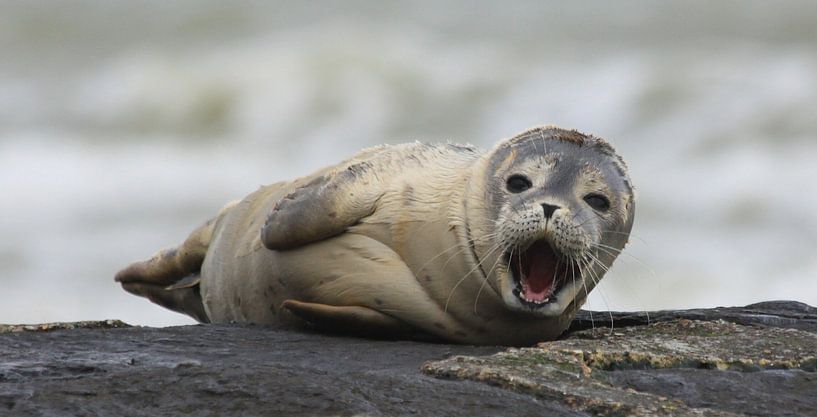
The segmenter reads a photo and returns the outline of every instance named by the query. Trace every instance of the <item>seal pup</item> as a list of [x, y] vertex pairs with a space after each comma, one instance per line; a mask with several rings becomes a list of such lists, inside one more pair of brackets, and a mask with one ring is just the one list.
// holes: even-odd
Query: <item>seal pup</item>
[[487, 153], [466, 145], [417, 143], [369, 148], [340, 163], [295, 180], [264, 186], [240, 201], [228, 204], [218, 215], [193, 232], [179, 247], [162, 251], [145, 261], [134, 263], [118, 273], [115, 279], [128, 291], [203, 322], [248, 322], [264, 324], [307, 324], [345, 333], [405, 337], [427, 334], [450, 342], [501, 345], [528, 345], [560, 336], [627, 242], [634, 218], [634, 196], [626, 165], [610, 144], [598, 137], [556, 127], [536, 127], [501, 142]]

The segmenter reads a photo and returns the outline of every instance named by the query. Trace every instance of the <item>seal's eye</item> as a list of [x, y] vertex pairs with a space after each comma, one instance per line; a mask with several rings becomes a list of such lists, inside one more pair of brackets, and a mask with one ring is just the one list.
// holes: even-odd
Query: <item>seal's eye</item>
[[526, 176], [519, 174], [514, 174], [507, 179], [506, 186], [507, 190], [513, 193], [519, 193], [531, 188], [532, 182]]
[[605, 196], [598, 194], [589, 194], [584, 197], [584, 201], [589, 205], [596, 211], [605, 212], [609, 210], [610, 206], [610, 202]]

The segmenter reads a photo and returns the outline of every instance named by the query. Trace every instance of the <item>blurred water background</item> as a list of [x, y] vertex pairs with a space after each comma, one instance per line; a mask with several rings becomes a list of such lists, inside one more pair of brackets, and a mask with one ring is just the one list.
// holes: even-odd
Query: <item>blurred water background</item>
[[669, 1], [565, 2], [421, 1], [392, 3], [357, 1], [317, 2], [127, 1], [101, 0], [90, 2], [2, 2], [0, 14], [0, 322], [15, 323], [113, 318], [144, 325], [187, 324], [192, 320], [125, 293], [111, 279], [119, 268], [178, 242], [231, 199], [243, 197], [259, 185], [304, 174], [374, 144], [419, 140], [471, 142], [484, 147], [534, 125], [551, 123], [608, 137], [629, 163], [639, 194], [634, 239], [590, 300], [589, 308], [629, 310], [735, 305], [770, 299], [791, 299], [817, 304], [817, 1]]

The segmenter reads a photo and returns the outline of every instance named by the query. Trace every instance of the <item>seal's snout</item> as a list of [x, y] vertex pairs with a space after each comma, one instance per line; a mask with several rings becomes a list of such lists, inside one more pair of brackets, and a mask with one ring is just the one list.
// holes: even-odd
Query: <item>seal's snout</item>
[[558, 206], [546, 203], [542, 203], [541, 205], [543, 209], [544, 215], [547, 219], [551, 219], [555, 211], [559, 209], [560, 207]]

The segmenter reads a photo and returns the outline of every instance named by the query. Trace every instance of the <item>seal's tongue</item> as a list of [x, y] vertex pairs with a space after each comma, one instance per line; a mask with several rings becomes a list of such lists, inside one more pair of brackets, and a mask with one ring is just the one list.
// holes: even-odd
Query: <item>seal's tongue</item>
[[521, 257], [522, 275], [521, 281], [523, 289], [522, 295], [526, 300], [536, 302], [543, 302], [553, 293], [556, 277], [556, 269], [557, 259], [555, 254], [547, 242], [539, 240], [530, 246]]

